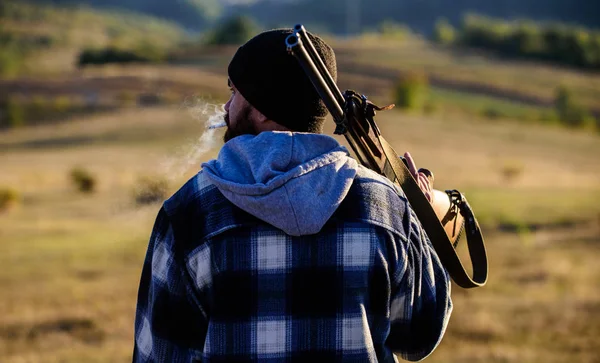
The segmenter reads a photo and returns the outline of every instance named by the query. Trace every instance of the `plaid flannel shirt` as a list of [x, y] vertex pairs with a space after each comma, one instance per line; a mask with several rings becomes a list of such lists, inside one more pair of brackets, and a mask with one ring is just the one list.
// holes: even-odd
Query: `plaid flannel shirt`
[[229, 202], [201, 171], [164, 203], [158, 214], [150, 240], [141, 278], [135, 324], [134, 362], [249, 362], [258, 360], [268, 362], [395, 362], [397, 354], [406, 360], [420, 360], [432, 352], [442, 339], [452, 309], [449, 278], [404, 196], [385, 179], [362, 167], [342, 204], [318, 234], [292, 237], [243, 211]]

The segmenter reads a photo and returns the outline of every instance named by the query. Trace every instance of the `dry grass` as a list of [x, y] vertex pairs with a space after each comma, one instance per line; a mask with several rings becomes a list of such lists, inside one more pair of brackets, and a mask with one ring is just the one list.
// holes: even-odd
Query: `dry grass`
[[519, 61], [509, 61], [491, 58], [484, 54], [471, 51], [445, 49], [414, 38], [409, 38], [403, 42], [367, 41], [336, 41], [334, 45], [340, 60], [344, 63], [368, 66], [375, 70], [380, 67], [399, 70], [424, 70], [432, 76], [451, 81], [459, 81], [487, 86], [508, 92], [518, 92], [548, 100], [553, 99], [556, 88], [560, 85], [566, 85], [574, 90], [574, 96], [588, 107], [600, 108], [600, 77], [596, 73], [556, 67], [535, 62]]
[[600, 296], [594, 287], [600, 275], [600, 270], [595, 262], [599, 255], [600, 230], [597, 228], [585, 231], [585, 236], [574, 236], [571, 232], [549, 240], [542, 233], [530, 235], [528, 240], [507, 234], [496, 235], [488, 242], [491, 259], [489, 284], [483, 289], [472, 291], [454, 290], [455, 311], [445, 338], [438, 350], [432, 355], [431, 362], [597, 362], [600, 343], [596, 338], [600, 332], [598, 314], [600, 307]]
[[[75, 48], [90, 44], [105, 45], [108, 41], [106, 30], [116, 20], [83, 12], [72, 22], [68, 14], [60, 15], [66, 45], [40, 54], [27, 65], [38, 74], [32, 80], [18, 80], [18, 87], [6, 86], [8, 92], [32, 84], [23, 94], [81, 94], [82, 90], [105, 95], [129, 93], [171, 94], [177, 107], [131, 108], [110, 114], [82, 117], [69, 122], [0, 132], [0, 188], [18, 192], [19, 204], [0, 213], [0, 362], [126, 362], [131, 360], [134, 313], [138, 283], [150, 230], [160, 204], [138, 205], [133, 194], [141, 178], [153, 175], [164, 182], [170, 193], [198, 170], [199, 162], [216, 156], [222, 131], [213, 132], [214, 145], [205, 153], [197, 156], [198, 138], [205, 129], [195, 116], [202, 114], [198, 94], [206, 101], [226, 96], [225, 67], [236, 48], [215, 49], [190, 56], [190, 65], [88, 68], [74, 71]], [[600, 362], [600, 294], [596, 286], [600, 278], [600, 169], [600, 137], [593, 133], [503, 120], [488, 121], [443, 111], [427, 117], [385, 111], [377, 116], [381, 129], [398, 152], [410, 151], [419, 165], [434, 170], [438, 189], [455, 188], [465, 192], [484, 227], [490, 260], [490, 280], [485, 288], [470, 291], [453, 288], [454, 314], [444, 340], [428, 362]], [[549, 102], [557, 85], [564, 84], [573, 89], [575, 97], [589, 107], [600, 107], [600, 75], [524, 62], [504, 62], [479, 55], [435, 48], [417, 39], [408, 38], [404, 43], [362, 40], [351, 42], [333, 39], [340, 63], [340, 86], [364, 92], [380, 105], [391, 101], [390, 89], [396, 71], [422, 69], [443, 80], [478, 84], [509, 93], [519, 92]], [[97, 191], [92, 194], [75, 193], [68, 176], [74, 166], [83, 166], [97, 177]], [[31, 24], [15, 30], [40, 34], [58, 33], [55, 25]], [[168, 44], [181, 35], [168, 33], [159, 41]], [[80, 33], [77, 29], [95, 24], [95, 31]], [[146, 36], [137, 32], [132, 41]], [[465, 245], [460, 246], [461, 255], [466, 256]], [[437, 95], [451, 103], [446, 94]]]
[[[4, 267], [0, 273], [0, 288], [3, 292], [0, 302], [0, 362], [79, 362], [83, 361], [116, 362], [130, 360], [133, 316], [138, 281], [148, 236], [158, 205], [136, 206], [131, 191], [139, 176], [159, 172], [166, 161], [185, 154], [180, 145], [191, 144], [193, 140], [183, 135], [202, 133], [202, 125], [192, 118], [186, 109], [170, 109], [137, 111], [110, 116], [102, 116], [53, 127], [48, 126], [5, 133], [0, 136], [2, 170], [0, 184], [16, 187], [23, 195], [22, 206], [0, 217], [0, 264]], [[69, 171], [75, 165], [84, 165], [98, 175], [98, 192], [91, 195], [74, 193], [69, 182]], [[188, 164], [179, 164], [177, 170], [181, 173], [173, 177], [179, 184], [193, 173]]]
[[[174, 189], [197, 171], [200, 160], [215, 157], [221, 134], [214, 133], [215, 147], [199, 158], [190, 153], [203, 130], [202, 123], [194, 119], [185, 107], [133, 109], [114, 114], [90, 117], [63, 124], [8, 131], [0, 134], [0, 185], [17, 189], [23, 198], [20, 207], [0, 216], [0, 356], [0, 362], [124, 362], [131, 360], [134, 314], [138, 280], [152, 223], [159, 204], [138, 207], [130, 194], [139, 176], [161, 174], [169, 178]], [[590, 362], [597, 361], [600, 296], [595, 285], [600, 278], [598, 265], [600, 236], [596, 227], [499, 233], [492, 228], [497, 222], [514, 218], [532, 224], [565, 220], [592, 223], [599, 215], [600, 166], [595, 158], [600, 151], [597, 134], [521, 125], [514, 122], [486, 123], [479, 120], [419, 117], [390, 112], [380, 114], [380, 125], [399, 153], [409, 149], [419, 164], [434, 169], [439, 188], [454, 187], [470, 191], [475, 209], [485, 215], [491, 265], [489, 286], [472, 292], [454, 288], [455, 311], [447, 335], [430, 362]], [[98, 191], [91, 195], [74, 193], [68, 179], [73, 165], [83, 165], [98, 177]], [[524, 166], [522, 171], [507, 186], [503, 167], [512, 161]]]

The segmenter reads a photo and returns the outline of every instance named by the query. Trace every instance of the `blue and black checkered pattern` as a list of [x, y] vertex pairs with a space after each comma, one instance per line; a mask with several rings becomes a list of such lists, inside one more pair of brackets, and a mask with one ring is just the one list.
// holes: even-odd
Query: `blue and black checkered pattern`
[[232, 205], [201, 172], [193, 178], [163, 205], [158, 215], [150, 241], [141, 279], [135, 326], [134, 362], [395, 362], [397, 353], [403, 359], [418, 360], [430, 354], [442, 338], [452, 309], [449, 278], [406, 200], [388, 181], [361, 167], [349, 193], [342, 204], [318, 234], [292, 237]]

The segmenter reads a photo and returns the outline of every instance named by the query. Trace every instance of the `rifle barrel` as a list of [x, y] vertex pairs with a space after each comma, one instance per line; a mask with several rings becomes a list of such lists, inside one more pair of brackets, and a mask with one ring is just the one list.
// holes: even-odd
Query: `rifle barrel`
[[335, 85], [330, 75], [315, 50], [316, 59], [320, 61], [325, 73], [320, 72], [318, 67], [304, 45], [305, 42], [311, 45], [309, 37], [303, 37], [301, 32], [296, 32], [286, 37], [286, 44], [288, 49], [297, 59], [312, 83], [337, 124], [344, 122], [344, 113], [343, 109], [344, 103], [344, 98], [336, 85], [334, 89], [329, 85], [325, 77], [322, 75], [329, 76], [331, 83]]
[[298, 24], [294, 26], [294, 31], [298, 34], [300, 34], [303, 44], [304, 44], [308, 54], [315, 64], [319, 72], [323, 77], [330, 90], [331, 90], [338, 103], [343, 107], [345, 100], [342, 94], [325, 65], [322, 59], [318, 54], [305, 28], [302, 24]]

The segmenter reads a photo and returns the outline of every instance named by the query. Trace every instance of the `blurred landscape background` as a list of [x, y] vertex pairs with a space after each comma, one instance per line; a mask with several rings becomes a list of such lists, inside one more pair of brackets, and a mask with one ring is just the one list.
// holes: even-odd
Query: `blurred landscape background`
[[[398, 152], [410, 151], [418, 165], [435, 171], [437, 189], [459, 189], [467, 196], [484, 230], [491, 267], [488, 286], [473, 290], [452, 289], [455, 307], [446, 336], [428, 362], [600, 362], [600, 169], [600, 2], [584, 0], [498, 0], [493, 2], [434, 0], [179, 0], [88, 0], [42, 1], [0, 0], [0, 289], [0, 362], [126, 362], [131, 360], [136, 294], [150, 231], [161, 203], [199, 170], [200, 163], [216, 156], [222, 142], [222, 130], [206, 130], [207, 121], [216, 118], [229, 95], [226, 68], [237, 47], [261, 30], [301, 23], [327, 40], [337, 52], [340, 89], [356, 89], [381, 106], [395, 102], [396, 108], [376, 116], [383, 133]], [[466, 257], [464, 242], [459, 251]], [[326, 131], [333, 134], [332, 121]]]

